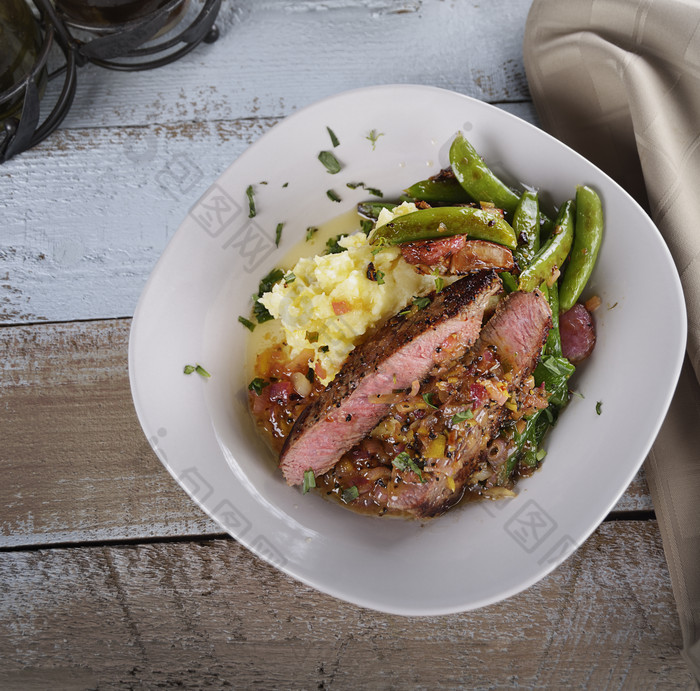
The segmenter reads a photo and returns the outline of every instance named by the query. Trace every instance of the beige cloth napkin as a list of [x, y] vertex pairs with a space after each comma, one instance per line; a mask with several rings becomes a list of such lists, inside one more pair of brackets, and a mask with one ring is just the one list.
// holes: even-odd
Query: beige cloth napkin
[[532, 96], [544, 128], [604, 169], [646, 207], [672, 252], [684, 289], [689, 320], [688, 357], [670, 410], [646, 464], [647, 476], [659, 524], [681, 623], [684, 645], [683, 654], [696, 679], [700, 681], [700, 153], [700, 2], [689, 0], [534, 0], [526, 25], [524, 45], [525, 66]]

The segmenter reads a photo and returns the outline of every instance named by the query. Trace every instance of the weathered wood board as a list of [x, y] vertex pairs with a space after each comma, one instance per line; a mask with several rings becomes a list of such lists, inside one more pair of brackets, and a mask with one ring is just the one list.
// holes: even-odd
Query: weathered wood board
[[[105, 320], [101, 321], [9, 327], [0, 328], [0, 352], [4, 353], [0, 383], [0, 472], [3, 478], [0, 488], [0, 548], [61, 543], [220, 534], [222, 529], [202, 513], [160, 464], [142, 432], [132, 405], [127, 370], [127, 349], [130, 320]], [[652, 510], [644, 477], [638, 476], [615, 508], [616, 512]]]
[[[539, 583], [510, 600], [479, 610], [445, 617], [407, 618], [375, 613], [332, 599], [296, 582], [257, 559], [232, 540], [40, 550], [0, 553], [0, 685], [4, 688], [150, 688], [157, 686], [323, 689], [427, 689], [488, 688], [693, 689], [693, 682], [679, 655], [680, 633], [656, 523], [652, 521], [604, 523], [573, 557]], [[423, 588], [440, 586], [438, 573], [434, 584], [415, 583], [415, 596], [420, 599]]]
[[490, 102], [512, 102], [530, 99], [521, 55], [524, 25], [532, 0], [449, 0], [224, 0], [217, 22], [221, 34], [217, 43], [201, 46], [175, 64], [136, 75], [109, 71], [90, 66], [81, 70], [74, 106], [63, 126], [71, 128], [108, 127], [189, 121], [235, 120], [244, 117], [280, 117], [338, 91], [378, 84], [405, 83], [428, 84], [453, 90]]
[[[164, 125], [60, 130], [44, 143], [0, 166], [0, 324], [122, 317], [131, 316], [147, 278], [165, 246], [196, 201], [220, 175], [253, 142], [279, 120], [271, 117], [226, 121], [186, 122]], [[516, 104], [506, 109], [531, 122], [535, 117], [530, 103]]]

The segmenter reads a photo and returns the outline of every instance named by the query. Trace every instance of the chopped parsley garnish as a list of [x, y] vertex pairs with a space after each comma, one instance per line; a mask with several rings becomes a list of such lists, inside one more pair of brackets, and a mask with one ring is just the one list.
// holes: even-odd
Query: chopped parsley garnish
[[255, 328], [255, 323], [254, 323], [242, 316], [239, 316], [237, 320], [252, 332]]
[[384, 249], [386, 249], [389, 245], [388, 241], [384, 237], [380, 237], [375, 240], [371, 241], [375, 246], [370, 253], [374, 256], [378, 253]]
[[328, 198], [335, 202], [339, 202], [342, 200], [339, 196], [334, 190], [330, 189], [326, 191], [326, 196], [327, 194]]
[[440, 293], [444, 286], [444, 280], [439, 274], [439, 268], [435, 267], [437, 268], [431, 274], [435, 279], [435, 287], [436, 293]]
[[422, 483], [426, 481], [423, 478], [421, 469], [410, 456], [406, 451], [400, 453], [392, 460], [392, 464], [397, 470], [402, 471], [410, 470], [416, 473], [419, 477]]
[[326, 150], [319, 152], [318, 157], [319, 161], [326, 167], [327, 171], [331, 174], [336, 174], [340, 171], [342, 167], [340, 163], [333, 154], [332, 152]]
[[431, 303], [430, 298], [426, 297], [417, 297], [413, 299], [413, 304], [420, 310], [426, 307]]
[[205, 378], [210, 378], [211, 374], [204, 368], [201, 365], [197, 364], [195, 365], [185, 365], [183, 369], [184, 374], [190, 375], [194, 372]]
[[294, 273], [290, 271], [289, 273], [284, 276], [284, 282], [287, 284], [293, 283], [296, 279], [296, 277]]
[[378, 285], [382, 285], [385, 283], [384, 279], [385, 273], [379, 270], [378, 269], [376, 273], [377, 279], [376, 277], [377, 283]]
[[372, 129], [365, 138], [372, 143], [372, 150], [376, 149], [376, 144], [379, 137], [384, 136], [384, 133], [379, 133], [376, 129]]
[[458, 424], [464, 421], [471, 419], [474, 417], [472, 412], [469, 408], [468, 410], [457, 413], [452, 417], [451, 422], [452, 425]]
[[358, 498], [359, 496], [359, 489], [354, 485], [342, 491], [341, 498], [344, 503], [348, 503]]
[[254, 295], [253, 313], [258, 323], [262, 323], [273, 319], [273, 317], [267, 309], [259, 300], [262, 295], [271, 290], [275, 283], [284, 278], [284, 274], [282, 270], [278, 268], [274, 268], [260, 281], [257, 296]]
[[275, 284], [284, 277], [284, 272], [278, 268], [273, 268], [266, 276], [262, 278], [259, 284], [258, 297], [262, 297], [263, 294], [270, 291]]
[[419, 310], [423, 309], [430, 304], [430, 298], [426, 297], [413, 297], [411, 305], [400, 312], [399, 311], [399, 315], [404, 316], [408, 314], [412, 311], [413, 307], [415, 307]]
[[248, 388], [249, 390], [254, 391], [259, 396], [262, 392], [263, 388], [269, 385], [271, 383], [259, 377], [256, 377], [249, 383]]
[[264, 305], [256, 299], [253, 306], [253, 313], [256, 319], [259, 324], [268, 321], [272, 320], [274, 318]]
[[307, 372], [306, 377], [309, 382], [313, 383], [313, 382], [315, 378], [315, 374], [314, 370], [310, 367], [309, 367]]
[[333, 148], [338, 147], [340, 143], [336, 135], [330, 127], [326, 128], [330, 137]]
[[319, 347], [319, 351], [322, 352], [329, 352], [329, 346], [327, 345], [323, 345]]
[[246, 190], [246, 194], [248, 199], [249, 211], [249, 218], [255, 217], [256, 213], [256, 209], [254, 195], [254, 190], [252, 185], [249, 185]]
[[597, 416], [602, 414], [602, 401], [598, 401], [596, 404], [595, 408]]
[[284, 225], [284, 223], [278, 223], [276, 227], [275, 236], [275, 243], [278, 248], [280, 243], [282, 232]]
[[319, 336], [318, 332], [306, 332], [306, 336], [307, 340], [311, 343], [316, 343], [318, 340]]
[[425, 403], [429, 406], [435, 409], [439, 408], [431, 401], [432, 392], [428, 392], [421, 395]]
[[306, 229], [306, 234], [305, 239], [307, 242], [310, 241], [315, 234], [318, 230], [318, 227], [314, 226], [311, 226]]
[[282, 188], [287, 188], [289, 184], [289, 182], [285, 182], [284, 184], [283, 182]]
[[342, 253], [348, 249], [338, 244], [340, 240], [348, 235], [346, 234], [340, 234], [327, 240], [326, 245], [326, 254], [335, 254]]
[[351, 189], [356, 189], [361, 188], [365, 190], [370, 194], [377, 197], [383, 197], [382, 191], [376, 188], [371, 187], [367, 186], [364, 182], [351, 182], [346, 184], [347, 187]]
[[304, 472], [303, 481], [303, 485], [302, 489], [304, 495], [312, 488], [316, 488], [315, 476], [313, 470], [310, 469]]

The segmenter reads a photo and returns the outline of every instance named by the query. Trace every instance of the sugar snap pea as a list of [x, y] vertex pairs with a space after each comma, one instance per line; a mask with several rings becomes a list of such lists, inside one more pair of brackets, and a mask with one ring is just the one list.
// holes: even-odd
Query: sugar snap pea
[[357, 204], [357, 212], [360, 217], [368, 220], [372, 220], [376, 221], [382, 209], [387, 209], [391, 210], [397, 206], [400, 202], [385, 202], [365, 201]]
[[554, 282], [550, 287], [543, 283], [540, 288], [547, 298], [552, 314], [552, 325], [549, 331], [544, 352], [549, 355], [553, 355], [558, 357], [562, 356], [561, 336], [559, 326], [559, 294], [558, 283]]
[[553, 230], [548, 240], [535, 256], [528, 268], [519, 275], [519, 289], [529, 292], [535, 289], [543, 282], [549, 284], [556, 280], [559, 271], [570, 251], [574, 233], [574, 200], [569, 200], [562, 207], [555, 222]]
[[392, 245], [423, 240], [439, 239], [456, 235], [466, 235], [471, 238], [492, 241], [514, 250], [517, 244], [515, 234], [510, 224], [491, 210], [471, 207], [436, 207], [420, 210], [398, 217], [375, 230], [370, 237], [370, 242], [375, 244], [381, 240]]
[[452, 169], [458, 181], [471, 198], [478, 202], [492, 202], [499, 208], [504, 209], [507, 214], [513, 214], [519, 201], [519, 196], [500, 180], [488, 167], [468, 140], [459, 132], [450, 146], [449, 158]]
[[452, 204], [469, 203], [474, 201], [467, 193], [455, 177], [439, 177], [420, 181], [415, 183], [404, 191], [407, 196], [434, 204]]
[[578, 186], [576, 192], [576, 215], [573, 244], [568, 264], [562, 280], [560, 292], [560, 308], [563, 313], [568, 310], [576, 303], [589, 279], [594, 267], [601, 244], [603, 233], [603, 213], [601, 200], [596, 192], [588, 186]]
[[518, 246], [513, 253], [513, 257], [521, 271], [527, 268], [540, 248], [540, 226], [539, 203], [538, 194], [527, 189], [521, 197], [514, 212], [512, 225], [518, 240]]

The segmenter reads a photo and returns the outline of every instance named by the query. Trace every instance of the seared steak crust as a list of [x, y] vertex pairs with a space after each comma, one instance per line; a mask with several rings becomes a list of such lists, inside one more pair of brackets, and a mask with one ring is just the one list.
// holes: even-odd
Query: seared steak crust
[[317, 476], [327, 471], [387, 414], [391, 402], [384, 399], [393, 392], [410, 387], [413, 381], [423, 379], [437, 362], [464, 352], [475, 342], [481, 328], [484, 310], [490, 298], [501, 290], [501, 282], [494, 271], [481, 271], [460, 279], [438, 293], [430, 296], [430, 303], [422, 309], [414, 307], [393, 317], [373, 337], [363, 342], [352, 351], [339, 373], [327, 387], [300, 415], [285, 442], [280, 455], [280, 465], [288, 484], [301, 484], [305, 470], [312, 469]]

